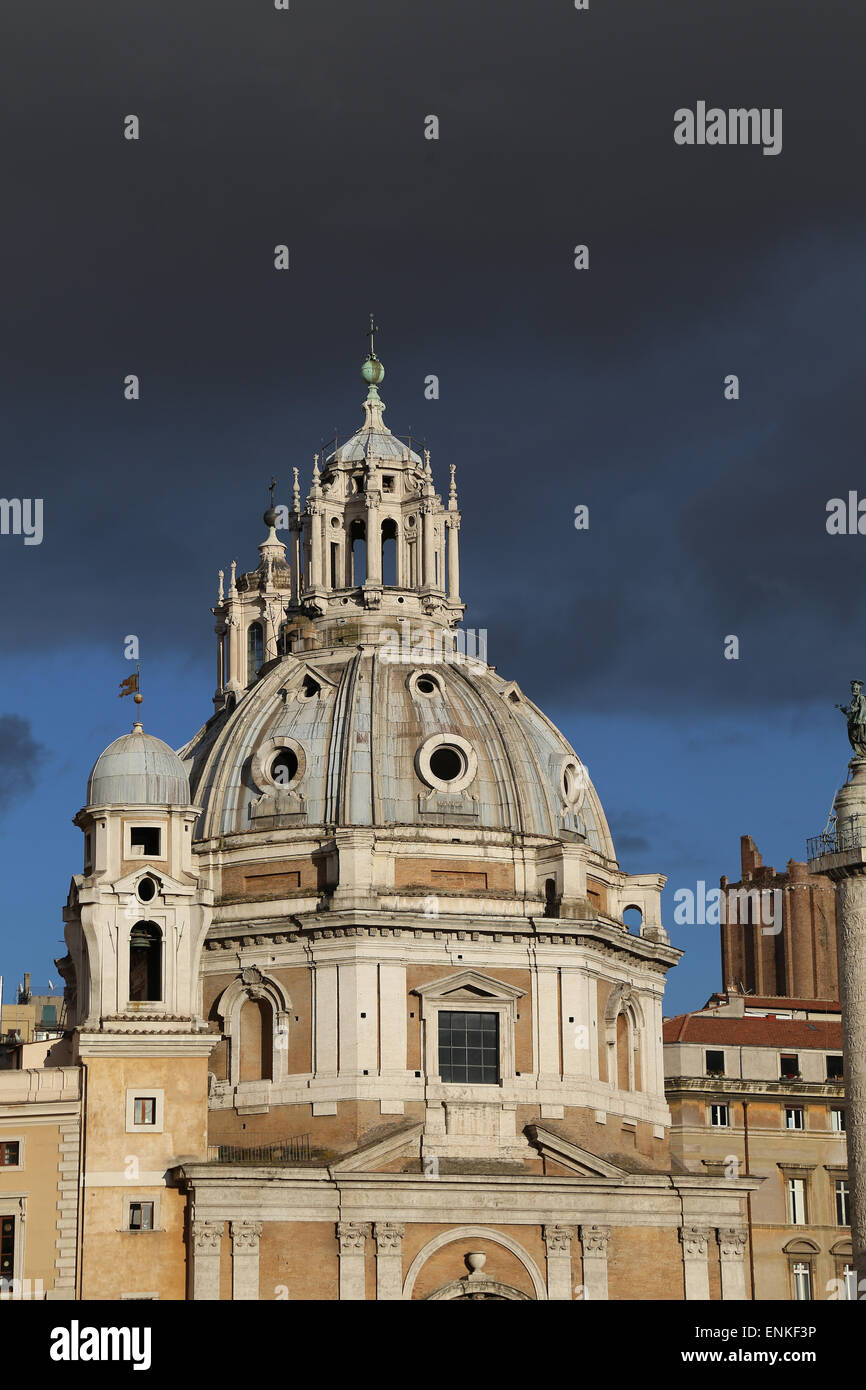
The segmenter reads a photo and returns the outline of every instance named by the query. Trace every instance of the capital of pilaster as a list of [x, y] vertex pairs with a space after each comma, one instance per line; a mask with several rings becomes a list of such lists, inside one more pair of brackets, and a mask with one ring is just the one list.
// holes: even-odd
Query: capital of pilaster
[[725, 1260], [743, 1260], [747, 1241], [747, 1231], [743, 1228], [719, 1228], [717, 1235], [720, 1252], [720, 1259]]
[[575, 1227], [566, 1225], [556, 1224], [544, 1227], [544, 1236], [548, 1254], [569, 1254], [575, 1233]]
[[353, 1222], [338, 1222], [337, 1227], [337, 1234], [340, 1245], [340, 1255], [364, 1254], [366, 1240], [370, 1230], [369, 1223]]
[[594, 1225], [581, 1226], [580, 1233], [584, 1257], [606, 1257], [611, 1231], [610, 1226]]
[[258, 1250], [263, 1227], [261, 1222], [243, 1220], [241, 1221], [231, 1221], [230, 1228], [234, 1253], [250, 1253]]
[[199, 1219], [193, 1219], [191, 1231], [194, 1254], [198, 1256], [208, 1254], [219, 1254], [224, 1227], [224, 1222]]
[[373, 1232], [376, 1240], [378, 1253], [399, 1253], [402, 1248], [402, 1243], [406, 1227], [402, 1223], [388, 1222], [376, 1222], [373, 1227]]
[[707, 1258], [708, 1244], [712, 1233], [711, 1228], [692, 1226], [680, 1228], [679, 1235], [683, 1248], [685, 1259], [696, 1259]]

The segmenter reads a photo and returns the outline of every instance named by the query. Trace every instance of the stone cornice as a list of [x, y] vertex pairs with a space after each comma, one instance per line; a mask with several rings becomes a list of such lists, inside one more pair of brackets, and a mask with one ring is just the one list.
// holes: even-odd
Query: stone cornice
[[844, 1084], [735, 1078], [685, 1077], [665, 1077], [664, 1088], [668, 1100], [679, 1094], [695, 1094], [704, 1095], [714, 1100], [726, 1096], [763, 1096], [778, 1099], [826, 1098], [843, 1100], [845, 1096]]

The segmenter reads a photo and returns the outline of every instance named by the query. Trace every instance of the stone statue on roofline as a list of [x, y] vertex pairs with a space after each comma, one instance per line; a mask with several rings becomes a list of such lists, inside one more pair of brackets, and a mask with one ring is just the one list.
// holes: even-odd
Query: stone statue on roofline
[[851, 700], [848, 706], [836, 705], [846, 716], [849, 741], [856, 757], [866, 759], [866, 697], [863, 693], [863, 682], [858, 680], [852, 680], [850, 684], [851, 692]]

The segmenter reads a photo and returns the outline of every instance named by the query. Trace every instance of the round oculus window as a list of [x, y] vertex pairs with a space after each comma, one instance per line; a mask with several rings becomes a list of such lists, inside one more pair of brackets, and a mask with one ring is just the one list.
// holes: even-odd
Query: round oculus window
[[270, 767], [270, 778], [278, 786], [288, 786], [295, 778], [298, 772], [299, 763], [297, 755], [291, 748], [281, 748], [271, 762]]
[[145, 902], [150, 902], [154, 897], [156, 893], [156, 885], [153, 879], [146, 877], [139, 882], [137, 889], [137, 895], [140, 901]]
[[466, 760], [463, 751], [452, 745], [440, 745], [431, 753], [429, 761], [431, 771], [438, 780], [450, 783], [458, 780], [465, 771], [466, 767]]
[[421, 780], [435, 791], [453, 794], [465, 791], [476, 777], [478, 770], [478, 757], [470, 742], [458, 734], [431, 735], [419, 748], [416, 755], [416, 770]]

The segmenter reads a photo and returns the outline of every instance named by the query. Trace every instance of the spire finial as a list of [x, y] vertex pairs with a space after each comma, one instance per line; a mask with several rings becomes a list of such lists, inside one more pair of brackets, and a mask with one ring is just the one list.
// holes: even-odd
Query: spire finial
[[272, 476], [269, 486], [269, 506], [263, 517], [265, 524], [269, 527], [269, 531], [273, 531], [277, 518], [277, 513], [274, 507], [274, 492], [276, 484], [276, 479]]
[[299, 469], [293, 466], [293, 509], [296, 513], [300, 512], [300, 498]]
[[381, 413], [384, 405], [379, 396], [378, 387], [385, 375], [385, 369], [375, 351], [375, 335], [379, 330], [371, 313], [368, 334], [370, 345], [369, 351], [361, 369], [362, 378], [369, 388], [365, 404], [365, 410], [368, 428], [382, 429]]

